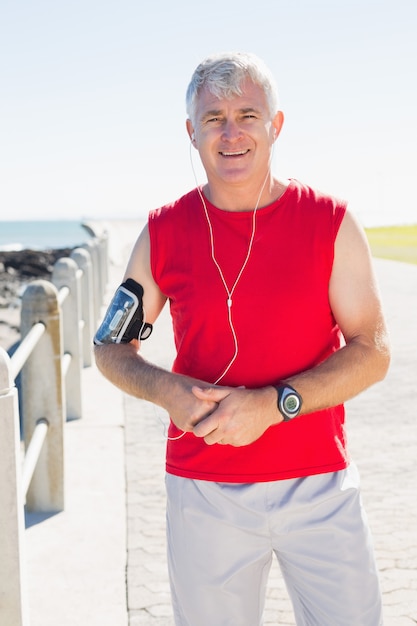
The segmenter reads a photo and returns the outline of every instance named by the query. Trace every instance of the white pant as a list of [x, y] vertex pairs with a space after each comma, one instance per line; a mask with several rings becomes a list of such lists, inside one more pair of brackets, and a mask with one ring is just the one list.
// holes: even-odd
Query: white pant
[[354, 465], [347, 470], [299, 479], [253, 484], [235, 484], [193, 480], [166, 475], [168, 501], [167, 507], [168, 558], [174, 614], [177, 626], [257, 626], [261, 624], [267, 580], [273, 553], [277, 556], [292, 602], [297, 626], [380, 626], [382, 622], [381, 597], [371, 541], [359, 494], [359, 475]]

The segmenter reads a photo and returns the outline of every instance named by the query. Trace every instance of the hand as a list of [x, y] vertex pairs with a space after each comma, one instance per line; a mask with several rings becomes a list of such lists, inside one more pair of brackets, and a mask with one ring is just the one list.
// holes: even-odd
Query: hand
[[211, 400], [219, 405], [210, 414], [195, 425], [193, 431], [195, 436], [204, 438], [205, 442], [209, 445], [216, 443], [238, 446], [247, 445], [257, 440], [266, 430], [271, 425], [280, 421], [276, 405], [276, 391], [271, 387], [253, 390], [243, 388], [215, 387], [204, 389], [194, 385], [192, 391], [196, 398], [207, 401]]
[[165, 398], [164, 408], [169, 414], [172, 421], [178, 429], [184, 432], [192, 432], [195, 425], [208, 416], [218, 407], [217, 402], [213, 399], [204, 397], [200, 398], [195, 395], [192, 390], [194, 382], [188, 381], [186, 377], [176, 377], [176, 384], [171, 386], [170, 392]]

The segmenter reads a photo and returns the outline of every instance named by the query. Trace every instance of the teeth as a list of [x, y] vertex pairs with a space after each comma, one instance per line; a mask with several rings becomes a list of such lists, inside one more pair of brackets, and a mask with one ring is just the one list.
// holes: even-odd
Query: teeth
[[247, 150], [243, 150], [245, 151], [233, 152], [222, 152], [220, 153], [224, 156], [234, 156], [245, 155], [247, 152]]

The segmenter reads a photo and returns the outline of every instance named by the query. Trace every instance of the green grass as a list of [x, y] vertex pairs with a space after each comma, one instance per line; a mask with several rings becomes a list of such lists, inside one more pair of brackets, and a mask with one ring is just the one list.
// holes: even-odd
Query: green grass
[[371, 249], [373, 256], [388, 259], [417, 264], [417, 224], [414, 225], [367, 228], [365, 230]]

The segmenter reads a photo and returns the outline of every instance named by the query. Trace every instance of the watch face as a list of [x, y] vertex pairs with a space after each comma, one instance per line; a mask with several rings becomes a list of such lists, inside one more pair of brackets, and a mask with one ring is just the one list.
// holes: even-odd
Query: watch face
[[302, 407], [302, 399], [296, 390], [289, 385], [282, 385], [276, 387], [278, 395], [278, 403], [277, 401], [278, 408], [285, 421], [289, 421], [299, 415]]
[[293, 415], [297, 413], [300, 407], [300, 401], [297, 395], [293, 393], [288, 394], [283, 400], [283, 405], [285, 412], [291, 415]]

